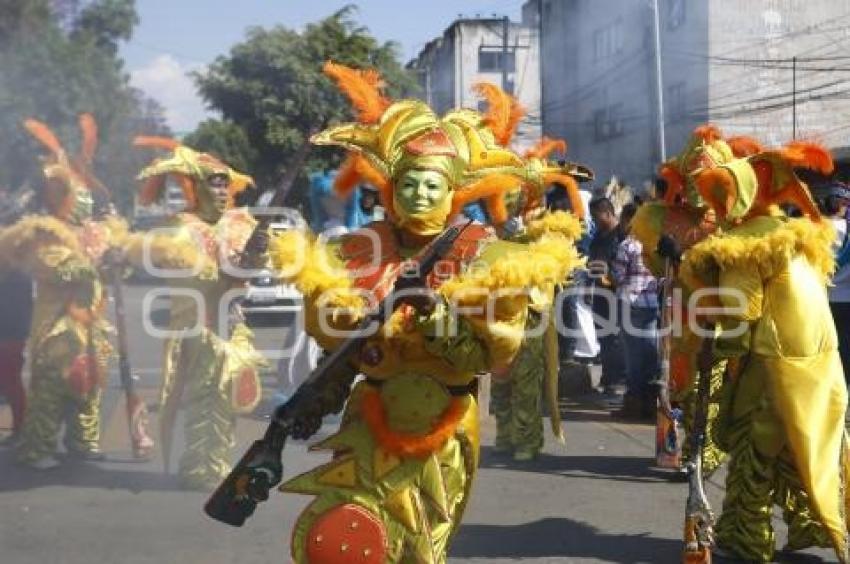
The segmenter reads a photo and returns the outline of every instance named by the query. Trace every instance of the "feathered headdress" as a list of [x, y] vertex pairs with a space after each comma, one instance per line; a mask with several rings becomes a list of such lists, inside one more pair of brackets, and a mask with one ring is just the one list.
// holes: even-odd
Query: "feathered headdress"
[[79, 126], [81, 134], [80, 152], [72, 160], [53, 131], [43, 122], [31, 118], [24, 120], [23, 127], [49, 151], [49, 155], [43, 158], [43, 173], [48, 182], [46, 186], [45, 201], [50, 211], [60, 217], [68, 217], [82, 199], [90, 204], [91, 198], [89, 193], [93, 188], [103, 192], [108, 199], [108, 191], [93, 173], [92, 168], [98, 142], [98, 129], [94, 117], [88, 113], [84, 113], [79, 116]]
[[[379, 94], [380, 77], [372, 71], [359, 71], [331, 63], [323, 68], [343, 89], [359, 113], [359, 121], [329, 128], [311, 137], [314, 144], [342, 147], [357, 155], [348, 158], [339, 175], [336, 186], [338, 192], [346, 193], [362, 179], [368, 179], [379, 191], [382, 202], [391, 220], [397, 218], [393, 203], [393, 181], [402, 173], [413, 168], [437, 170], [447, 178], [453, 190], [452, 213], [457, 213], [468, 203], [483, 199], [497, 221], [507, 219], [503, 200], [506, 193], [527, 182], [543, 182], [538, 168], [528, 167], [524, 159], [498, 142], [496, 137], [509, 138], [515, 128], [519, 105], [504, 104], [505, 98], [486, 87], [480, 87], [496, 100], [487, 116], [472, 110], [455, 110], [439, 118], [425, 103], [414, 100], [402, 100], [391, 103]], [[376, 117], [377, 110], [386, 104], [384, 110]]]
[[150, 165], [141, 171], [137, 178], [143, 182], [139, 196], [140, 203], [144, 205], [152, 203], [162, 197], [168, 176], [175, 178], [181, 188], [190, 210], [198, 204], [198, 189], [200, 184], [205, 182], [211, 177], [218, 175], [228, 177], [228, 204], [232, 206], [236, 195], [250, 186], [255, 185], [252, 178], [233, 169], [210, 154], [198, 152], [170, 138], [151, 136], [136, 136], [133, 142], [135, 147], [161, 149], [171, 153], [168, 157], [155, 159]]

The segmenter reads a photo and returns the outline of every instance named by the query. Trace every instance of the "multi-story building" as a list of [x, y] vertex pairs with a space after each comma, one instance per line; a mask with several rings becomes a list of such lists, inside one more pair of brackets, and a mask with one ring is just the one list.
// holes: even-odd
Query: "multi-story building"
[[[680, 150], [693, 127], [711, 121], [729, 135], [749, 134], [775, 146], [795, 138], [816, 138], [843, 156], [850, 131], [850, 40], [850, 11], [846, 3], [827, 0], [713, 0], [709, 1], [657, 0], [658, 9], [665, 151], [668, 157]], [[636, 187], [653, 178], [661, 157], [653, 0], [528, 0], [524, 10], [543, 14], [526, 17], [537, 21], [542, 41], [542, 116], [544, 133], [568, 140], [570, 158], [595, 168], [600, 183], [615, 175]]]
[[453, 22], [440, 36], [429, 42], [407, 66], [417, 74], [420, 87], [419, 96], [441, 114], [456, 107], [483, 108], [482, 104], [473, 91], [473, 85], [478, 82], [490, 82], [498, 85], [516, 97], [526, 110], [526, 117], [520, 126], [513, 144], [519, 149], [532, 145], [540, 139], [540, 85], [537, 28], [527, 22], [511, 22], [508, 18], [493, 17], [460, 18]]

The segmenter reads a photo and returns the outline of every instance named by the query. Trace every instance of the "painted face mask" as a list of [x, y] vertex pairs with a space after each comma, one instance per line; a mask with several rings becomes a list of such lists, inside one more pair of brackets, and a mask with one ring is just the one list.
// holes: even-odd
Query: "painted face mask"
[[452, 198], [449, 183], [445, 176], [436, 171], [411, 169], [403, 173], [397, 181], [394, 193], [394, 208], [398, 217], [399, 226], [417, 234], [430, 235], [441, 232], [445, 225], [451, 209]]

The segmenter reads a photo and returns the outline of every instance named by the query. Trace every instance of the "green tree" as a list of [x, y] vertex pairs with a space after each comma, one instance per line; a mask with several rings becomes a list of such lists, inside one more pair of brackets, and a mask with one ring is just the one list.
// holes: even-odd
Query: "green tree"
[[37, 185], [40, 177], [37, 156], [44, 151], [22, 128], [22, 121], [30, 116], [45, 122], [55, 131], [69, 151], [77, 151], [78, 145], [77, 115], [82, 112], [91, 112], [98, 121], [101, 141], [95, 164], [95, 171], [112, 190], [118, 203], [127, 211], [136, 187], [132, 179], [138, 170], [140, 156], [131, 151], [130, 140], [135, 133], [167, 134], [160, 110], [129, 87], [122, 60], [117, 56], [117, 45], [129, 36], [137, 20], [133, 0], [97, 0], [86, 7], [67, 33], [55, 21], [47, 0], [0, 0], [0, 132], [0, 187], [16, 187], [28, 180]]
[[231, 121], [212, 119], [207, 119], [198, 125], [195, 131], [187, 135], [183, 140], [185, 144], [193, 148], [212, 154], [225, 162], [240, 172], [244, 172], [252, 170], [258, 157], [257, 151], [253, 147], [245, 132], [242, 128]]
[[340, 162], [340, 151], [312, 147], [309, 137], [331, 123], [352, 119], [350, 105], [321, 70], [323, 63], [329, 60], [355, 67], [374, 67], [380, 70], [389, 86], [388, 93], [395, 96], [415, 84], [399, 63], [397, 45], [391, 42], [381, 44], [353, 19], [354, 6], [349, 6], [299, 32], [282, 26], [250, 29], [245, 41], [234, 46], [226, 56], [221, 56], [204, 72], [196, 74], [195, 78], [203, 97], [211, 107], [219, 110], [225, 118], [243, 130], [257, 153], [248, 169], [262, 186], [278, 186], [289, 193], [288, 203], [295, 204], [303, 197], [306, 180], [303, 170], [334, 167]]

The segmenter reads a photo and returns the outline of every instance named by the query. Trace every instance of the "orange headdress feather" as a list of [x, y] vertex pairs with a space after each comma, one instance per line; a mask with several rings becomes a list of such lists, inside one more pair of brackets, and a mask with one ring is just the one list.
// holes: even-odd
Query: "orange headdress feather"
[[668, 163], [661, 166], [659, 173], [661, 177], [666, 183], [666, 190], [664, 194], [664, 201], [669, 204], [675, 203], [679, 195], [683, 194], [684, 188], [684, 180], [681, 174], [672, 163]]
[[82, 136], [82, 141], [80, 155], [81, 159], [84, 163], [91, 164], [95, 155], [98, 143], [98, 128], [94, 117], [89, 113], [84, 113], [79, 116], [79, 125]]
[[577, 182], [571, 175], [556, 173], [548, 173], [544, 175], [544, 181], [547, 185], [555, 183], [563, 186], [567, 193], [569, 199], [572, 212], [578, 219], [584, 219], [584, 205], [580, 195], [580, 190]]
[[704, 124], [694, 129], [693, 135], [701, 139], [708, 144], [721, 139], [722, 135], [718, 127], [712, 124]]
[[474, 90], [487, 101], [488, 108], [484, 118], [484, 123], [493, 133], [498, 144], [505, 146], [509, 144], [519, 123], [525, 115], [525, 109], [519, 104], [517, 100], [493, 84], [480, 81], [473, 86]]
[[505, 174], [496, 173], [488, 175], [457, 190], [454, 195], [450, 217], [457, 215], [466, 205], [480, 199], [484, 200], [492, 221], [498, 225], [508, 220], [508, 215], [504, 200], [504, 195], [511, 190], [519, 188], [521, 182], [517, 177]]
[[133, 145], [136, 147], [141, 147], [158, 148], [168, 150], [175, 150], [180, 144], [177, 140], [169, 138], [156, 136], [150, 136], [138, 135], [133, 140]]
[[391, 182], [384, 176], [360, 153], [351, 152], [342, 165], [334, 181], [334, 191], [342, 197], [348, 197], [356, 186], [361, 182], [369, 183], [378, 190], [380, 203], [385, 207], [387, 213], [391, 215], [393, 192]]
[[359, 70], [328, 61], [323, 65], [323, 72], [335, 81], [340, 89], [345, 93], [358, 113], [357, 120], [365, 124], [377, 123], [384, 111], [390, 106], [390, 101], [381, 94], [380, 90], [383, 84], [380, 74], [374, 69]]
[[816, 143], [808, 141], [793, 141], [784, 146], [782, 150], [782, 155], [792, 166], [797, 167], [806, 168], [824, 174], [831, 174], [834, 169], [834, 164], [832, 156], [829, 150], [822, 146]]
[[567, 152], [567, 144], [565, 140], [561, 139], [555, 139], [544, 136], [539, 142], [525, 153], [525, 158], [537, 158], [544, 159], [548, 157], [551, 153], [556, 151], [563, 154]]
[[748, 136], [737, 136], [727, 139], [726, 141], [732, 151], [734, 156], [738, 158], [743, 158], [751, 156], [764, 151], [764, 148], [760, 142], [753, 138]]
[[55, 155], [58, 155], [64, 151], [63, 147], [55, 135], [46, 124], [34, 119], [25, 119], [24, 126], [29, 132], [33, 136]]

